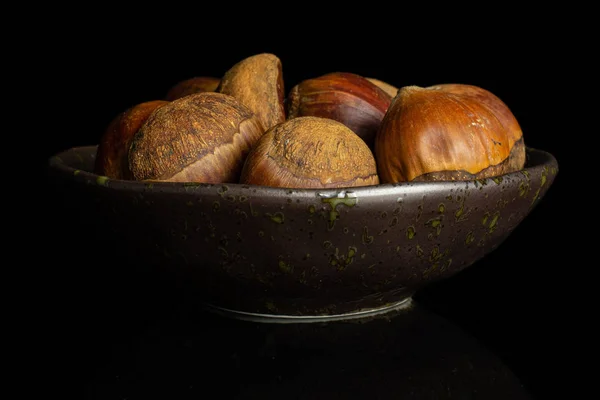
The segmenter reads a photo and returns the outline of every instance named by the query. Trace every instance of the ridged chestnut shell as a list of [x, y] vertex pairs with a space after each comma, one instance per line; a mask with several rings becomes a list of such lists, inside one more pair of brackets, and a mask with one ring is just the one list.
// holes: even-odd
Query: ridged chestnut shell
[[149, 180], [215, 183], [234, 183], [238, 181], [242, 165], [249, 150], [264, 132], [255, 114], [233, 97], [215, 92], [204, 92], [189, 95], [171, 102], [156, 110], [146, 121], [134, 136], [129, 153], [129, 165], [134, 178], [138, 180]]
[[514, 143], [514, 146], [510, 153], [508, 162], [510, 170], [518, 170], [524, 167], [525, 159], [525, 148], [522, 129], [515, 116], [506, 104], [501, 99], [491, 92], [478, 86], [466, 84], [441, 84], [428, 87], [431, 89], [440, 90], [458, 95], [471, 97], [489, 107], [494, 113], [505, 128], [509, 139], [509, 143]]
[[377, 135], [375, 151], [380, 179], [384, 183], [418, 180], [463, 180], [496, 176], [523, 168], [525, 160], [523, 139], [521, 129], [507, 106], [489, 92], [480, 88], [457, 85], [438, 85], [428, 88], [409, 86], [401, 88], [388, 110]]
[[370, 149], [358, 136], [342, 123], [329, 119], [317, 117], [298, 117], [277, 125], [266, 132], [259, 140], [248, 156], [241, 174], [240, 183], [275, 187], [298, 188], [327, 188], [375, 185], [379, 183], [374, 157]]
[[288, 94], [286, 106], [288, 119], [304, 116], [313, 116], [332, 119], [344, 124], [359, 136], [371, 147], [382, 120], [392, 100], [389, 94], [366, 78], [356, 74], [345, 72], [334, 72], [314, 78], [304, 80], [292, 88]]

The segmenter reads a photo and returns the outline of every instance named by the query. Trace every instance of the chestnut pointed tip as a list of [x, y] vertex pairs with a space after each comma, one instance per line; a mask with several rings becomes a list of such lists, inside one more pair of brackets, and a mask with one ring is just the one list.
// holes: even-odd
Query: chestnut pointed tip
[[390, 84], [384, 81], [375, 78], [369, 77], [366, 79], [373, 83], [385, 92], [393, 99], [397, 94], [399, 89], [397, 87]]
[[399, 89], [397, 95], [394, 99], [400, 99], [405, 103], [409, 97], [413, 99], [417, 96], [427, 95], [434, 92], [424, 87], [416, 85], [407, 85], [409, 86], [404, 86]]
[[417, 85], [407, 85], [409, 86], [404, 86], [400, 88], [399, 92], [403, 93], [404, 94], [410, 94], [424, 92], [428, 89], [425, 88]]
[[281, 59], [273, 53], [258, 53], [240, 60], [224, 73], [217, 91], [234, 97], [256, 114], [264, 129], [268, 129], [274, 125], [285, 121], [286, 117], [284, 102], [285, 92]]

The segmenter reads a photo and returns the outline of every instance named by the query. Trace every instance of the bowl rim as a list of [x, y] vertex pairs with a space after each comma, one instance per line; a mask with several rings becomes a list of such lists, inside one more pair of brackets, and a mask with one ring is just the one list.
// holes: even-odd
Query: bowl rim
[[72, 147], [56, 153], [48, 158], [48, 168], [65, 176], [71, 176], [73, 181], [83, 183], [95, 182], [99, 185], [109, 187], [116, 190], [123, 189], [137, 191], [143, 191], [149, 188], [165, 193], [176, 193], [193, 188], [195, 193], [201, 194], [204, 189], [213, 192], [215, 188], [226, 186], [228, 190], [237, 190], [260, 189], [261, 193], [278, 197], [285, 195], [300, 194], [310, 196], [325, 196], [334, 195], [339, 197], [340, 193], [352, 193], [357, 196], [373, 196], [387, 194], [401, 190], [430, 191], [440, 189], [446, 189], [448, 185], [465, 184], [469, 185], [486, 184], [492, 180], [516, 178], [520, 175], [534, 173], [542, 169], [553, 168], [553, 176], [559, 171], [558, 163], [553, 154], [541, 149], [526, 146], [526, 163], [523, 169], [486, 178], [462, 180], [424, 181], [412, 181], [365, 186], [330, 188], [287, 188], [235, 183], [209, 183], [187, 182], [147, 181], [123, 180], [110, 178], [88, 171], [76, 168], [64, 160], [74, 156], [79, 158], [79, 162], [84, 162], [78, 152], [83, 151], [91, 152], [90, 156], [95, 156], [98, 145], [84, 145]]

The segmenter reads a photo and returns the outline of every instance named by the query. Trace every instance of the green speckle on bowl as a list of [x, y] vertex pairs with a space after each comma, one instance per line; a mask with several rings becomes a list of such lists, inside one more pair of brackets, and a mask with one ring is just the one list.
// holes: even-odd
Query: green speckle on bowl
[[367, 225], [366, 227], [365, 225], [363, 229], [362, 240], [363, 244], [367, 244], [366, 245], [373, 243], [374, 239], [374, 237], [370, 235], [369, 234]]
[[540, 186], [536, 191], [531, 202], [531, 205], [533, 205], [539, 197], [541, 190], [546, 183], [547, 179], [548, 169], [548, 167], [544, 167], [542, 171], [541, 178]]
[[264, 214], [274, 222], [279, 224], [283, 224], [285, 219], [284, 216], [285, 215], [281, 212], [277, 212], [273, 214], [269, 213]]
[[521, 182], [520, 183], [518, 189], [519, 192], [519, 196], [522, 197], [526, 196], [529, 190], [529, 185], [527, 182], [523, 181]]
[[441, 232], [442, 228], [442, 220], [443, 216], [438, 216], [440, 217], [433, 218], [429, 220], [425, 223], [426, 226], [430, 226], [431, 228], [435, 229], [436, 236], [439, 236]]
[[343, 271], [346, 267], [352, 263], [357, 252], [357, 248], [349, 245], [347, 254], [340, 254], [338, 248], [335, 249], [335, 253], [331, 254], [329, 259], [330, 265], [335, 266], [338, 271]]
[[423, 206], [421, 203], [417, 208], [417, 213], [415, 218], [415, 222], [418, 222], [420, 219], [423, 212]]
[[336, 222], [339, 219], [340, 215], [337, 209], [340, 204], [342, 204], [348, 207], [354, 207], [358, 202], [358, 197], [349, 197], [347, 193], [342, 197], [329, 197], [321, 198], [321, 202], [329, 204], [331, 208], [327, 222], [328, 230], [333, 230]]
[[229, 190], [228, 186], [223, 185], [217, 189], [217, 193], [221, 196], [222, 196]]
[[471, 231], [469, 231], [466, 236], [465, 241], [465, 245], [469, 245], [470, 244], [475, 240], [474, 233]]
[[437, 262], [448, 255], [449, 254], [449, 250], [448, 249], [444, 250], [446, 251], [440, 252], [438, 244], [432, 248], [432, 249], [430, 253], [429, 260], [431, 262]]
[[184, 182], [183, 184], [185, 192], [190, 192], [195, 190], [201, 186], [201, 184], [196, 182]]
[[282, 260], [279, 260], [278, 265], [280, 270], [284, 272], [289, 274], [293, 273], [293, 266], [290, 264]]
[[441, 219], [442, 218], [438, 217], [430, 220], [425, 224], [430, 225], [435, 228], [441, 225]]
[[547, 175], [546, 173], [542, 173], [541, 180], [541, 186], [544, 186], [547, 180]]
[[489, 227], [489, 233], [492, 233], [497, 227], [497, 222], [500, 216], [500, 214], [501, 213], [497, 212], [495, 213], [494, 213], [488, 227]]
[[105, 176], [98, 176], [96, 180], [96, 183], [99, 185], [104, 186], [108, 186], [108, 184], [109, 178]]
[[420, 245], [417, 244], [416, 248], [416, 252], [418, 257], [422, 257], [424, 253], [424, 252]]

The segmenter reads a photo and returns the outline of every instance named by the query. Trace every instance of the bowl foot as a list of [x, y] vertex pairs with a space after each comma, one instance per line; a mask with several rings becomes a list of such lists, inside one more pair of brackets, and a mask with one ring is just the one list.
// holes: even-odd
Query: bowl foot
[[210, 312], [216, 313], [226, 317], [235, 319], [261, 323], [289, 324], [290, 323], [318, 323], [338, 321], [344, 321], [360, 319], [366, 319], [380, 316], [397, 311], [406, 310], [410, 308], [412, 303], [412, 297], [407, 297], [400, 301], [377, 308], [367, 309], [341, 314], [323, 315], [297, 315], [265, 314], [255, 313], [233, 310], [216, 306], [208, 303], [203, 303], [203, 308]]

